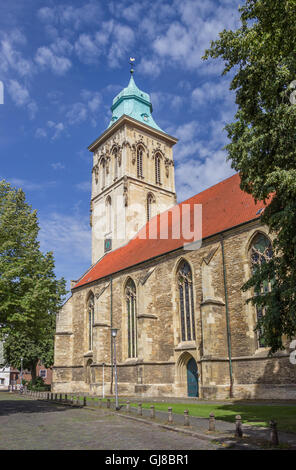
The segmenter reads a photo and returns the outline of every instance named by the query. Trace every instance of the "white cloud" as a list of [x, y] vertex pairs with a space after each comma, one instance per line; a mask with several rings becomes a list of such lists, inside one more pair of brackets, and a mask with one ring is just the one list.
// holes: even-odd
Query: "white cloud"
[[29, 117], [32, 121], [34, 119], [38, 111], [38, 106], [35, 101], [31, 101], [28, 105], [27, 107], [29, 115]]
[[27, 87], [22, 84], [17, 80], [12, 79], [7, 81], [7, 89], [10, 96], [12, 100], [17, 107], [26, 107], [31, 120], [35, 118], [36, 114], [38, 111], [38, 107], [35, 101], [31, 99], [29, 91]]
[[58, 276], [64, 276], [67, 280], [74, 279], [78, 279], [91, 264], [91, 232], [89, 222], [89, 217], [81, 214], [77, 212], [72, 214], [65, 214], [54, 212], [39, 216], [40, 229], [39, 238], [42, 251], [53, 251], [55, 259], [56, 269]]
[[82, 90], [81, 95], [83, 99], [87, 102], [87, 105], [91, 112], [96, 112], [99, 108], [102, 102], [102, 98], [100, 93], [98, 92], [92, 92], [88, 90]]
[[20, 84], [17, 80], [10, 80], [8, 83], [8, 91], [12, 99], [17, 106], [23, 106], [28, 104], [30, 100], [30, 95], [28, 89], [24, 86]]
[[49, 47], [42, 47], [38, 48], [35, 56], [35, 60], [38, 65], [43, 69], [50, 68], [52, 72], [58, 75], [62, 75], [66, 73], [70, 69], [72, 65], [71, 61], [66, 57], [56, 55]]
[[61, 25], [74, 27], [74, 29], [79, 29], [84, 26], [101, 22], [101, 9], [98, 3], [99, 2], [91, 1], [86, 3], [81, 7], [76, 7], [69, 5], [61, 4], [52, 8], [48, 7], [44, 7], [38, 10], [37, 15], [39, 19], [45, 23], [61, 24]]
[[65, 115], [67, 122], [71, 125], [75, 125], [85, 121], [88, 119], [95, 125], [94, 116], [100, 107], [102, 102], [101, 93], [83, 89], [81, 93], [82, 102], [77, 102], [68, 107]]
[[106, 56], [109, 66], [113, 68], [118, 66], [121, 59], [127, 54], [135, 40], [135, 35], [133, 29], [126, 25], [116, 22], [112, 19], [104, 22], [100, 25], [100, 30], [93, 33], [84, 33], [79, 36], [75, 43], [74, 48], [79, 59], [83, 62], [89, 64], [97, 62], [99, 57], [102, 55]]
[[42, 182], [35, 183], [24, 179], [16, 178], [8, 179], [8, 181], [14, 186], [22, 188], [25, 191], [38, 191], [45, 190], [56, 185], [56, 181]]
[[185, 98], [171, 93], [163, 92], [152, 92], [150, 95], [151, 100], [153, 107], [154, 110], [163, 108], [175, 110], [180, 109], [185, 102], [186, 100]]
[[226, 161], [226, 153], [223, 151], [218, 151], [210, 154], [209, 156], [202, 160], [197, 159], [191, 159], [183, 163], [178, 164], [175, 171], [178, 199], [180, 202], [187, 199], [230, 176], [236, 172], [230, 168], [230, 163]]
[[76, 54], [77, 54], [81, 62], [88, 64], [96, 63], [97, 60], [101, 53], [101, 49], [96, 42], [95, 38], [92, 38], [90, 34], [85, 33], [80, 35], [74, 46]]
[[86, 181], [79, 183], [75, 185], [77, 189], [82, 190], [80, 191], [90, 192], [91, 190], [91, 182], [89, 181]]
[[194, 0], [184, 0], [180, 2], [175, 1], [173, 7], [178, 20], [172, 21], [167, 24], [165, 29], [154, 32], [154, 38], [152, 47], [157, 57], [159, 57], [166, 60], [162, 62], [163, 66], [168, 65], [181, 66], [185, 69], [193, 70], [206, 68], [208, 73], [217, 71], [217, 66], [211, 68], [200, 59], [204, 54], [206, 48], [210, 47], [211, 41], [217, 39], [219, 31], [236, 28], [238, 24], [238, 6], [235, 0], [228, 2], [221, 1], [217, 2], [210, 1], [204, 2], [197, 2]]
[[63, 123], [62, 122], [56, 123], [52, 121], [48, 121], [47, 124], [47, 125], [53, 132], [51, 139], [52, 140], [56, 140], [65, 129], [65, 127]]
[[86, 120], [87, 116], [87, 108], [84, 103], [77, 102], [72, 105], [70, 109], [66, 114], [66, 118], [70, 125], [72, 125], [77, 124]]
[[60, 162], [56, 162], [58, 163], [52, 163], [51, 166], [54, 170], [60, 170], [65, 169], [65, 165]]
[[192, 91], [192, 101], [193, 105], [198, 106], [211, 103], [213, 102], [222, 101], [229, 103], [232, 102], [234, 103], [234, 93], [229, 90], [230, 81], [225, 79], [221, 79], [218, 81], [209, 81], [200, 86], [196, 88]]
[[35, 132], [35, 138], [36, 138], [40, 139], [45, 138], [47, 137], [47, 133], [45, 129], [39, 128], [37, 128]]
[[22, 47], [26, 45], [26, 38], [19, 30], [15, 29], [8, 33], [2, 33], [0, 36], [0, 70], [2, 74], [2, 79], [4, 74], [11, 71], [15, 72], [21, 77], [28, 77], [34, 74], [34, 66], [31, 60], [24, 58], [22, 53], [15, 46]]

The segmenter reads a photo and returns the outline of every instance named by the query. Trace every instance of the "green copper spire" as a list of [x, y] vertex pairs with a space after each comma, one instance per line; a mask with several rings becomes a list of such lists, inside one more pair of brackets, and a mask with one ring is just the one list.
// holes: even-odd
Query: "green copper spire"
[[112, 115], [108, 128], [114, 124], [122, 115], [126, 115], [153, 128], [164, 132], [155, 122], [152, 116], [152, 112], [153, 110], [149, 94], [142, 91], [136, 86], [133, 76], [134, 71], [133, 64], [134, 59], [131, 59], [131, 77], [128, 86], [121, 91], [114, 99], [111, 107]]

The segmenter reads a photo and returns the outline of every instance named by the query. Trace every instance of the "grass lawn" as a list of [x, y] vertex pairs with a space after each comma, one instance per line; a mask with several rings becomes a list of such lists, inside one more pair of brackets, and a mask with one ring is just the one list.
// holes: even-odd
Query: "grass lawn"
[[[263, 404], [242, 404], [238, 403], [230, 404], [216, 404], [168, 403], [142, 402], [142, 408], [149, 408], [153, 404], [156, 410], [167, 412], [168, 407], [172, 407], [174, 413], [179, 414], [183, 414], [185, 409], [188, 409], [190, 415], [192, 416], [208, 418], [210, 413], [214, 412], [216, 419], [231, 422], [235, 422], [235, 415], [241, 415], [243, 423], [252, 425], [269, 427], [269, 420], [275, 420], [278, 424], [278, 429], [284, 431], [296, 433], [296, 405], [281, 405], [275, 404], [271, 405]], [[131, 406], [137, 407], [139, 404], [130, 402]], [[125, 400], [120, 399], [120, 403], [125, 403]], [[112, 402], [116, 400], [111, 398]], [[103, 401], [107, 401], [106, 397]], [[91, 398], [87, 397], [88, 401]]]
[[278, 423], [278, 429], [284, 431], [296, 433], [296, 405], [276, 405], [254, 404], [238, 404], [240, 403], [226, 405], [224, 404], [204, 404], [156, 403], [143, 403], [142, 408], [149, 408], [151, 404], [154, 404], [156, 410], [167, 411], [168, 407], [172, 407], [174, 413], [183, 414], [185, 409], [188, 409], [190, 415], [192, 416], [208, 418], [210, 413], [214, 412], [216, 420], [222, 420], [231, 422], [235, 422], [235, 415], [241, 415], [243, 423], [258, 426], [269, 426], [269, 421], [272, 419]]

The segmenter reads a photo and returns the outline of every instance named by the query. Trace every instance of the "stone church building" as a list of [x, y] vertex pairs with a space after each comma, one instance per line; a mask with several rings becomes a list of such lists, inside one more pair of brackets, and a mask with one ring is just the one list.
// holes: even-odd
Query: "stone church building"
[[72, 294], [57, 316], [52, 390], [56, 392], [85, 392], [98, 395], [114, 393], [114, 351], [111, 328], [117, 328], [116, 353], [119, 395], [216, 398], [296, 398], [296, 367], [289, 362], [290, 347], [270, 358], [259, 331], [255, 330], [257, 318], [265, 314], [245, 302], [252, 292], [243, 293], [241, 287], [250, 276], [255, 264], [261, 263], [272, 256], [272, 240], [259, 218], [265, 206], [240, 190], [240, 179], [238, 173], [180, 204], [176, 202], [173, 149], [178, 140], [161, 130], [152, 117], [152, 107], [149, 95], [137, 88], [132, 75], [129, 84], [113, 100], [111, 121], [105, 132], [89, 146], [93, 159], [90, 224], [92, 228], [92, 265], [82, 277], [71, 285]]

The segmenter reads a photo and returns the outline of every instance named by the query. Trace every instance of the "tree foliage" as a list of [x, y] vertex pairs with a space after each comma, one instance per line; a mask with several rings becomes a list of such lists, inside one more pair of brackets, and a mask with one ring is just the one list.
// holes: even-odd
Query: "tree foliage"
[[239, 172], [241, 177], [241, 189], [253, 195], [255, 200], [262, 200], [268, 204], [262, 216], [262, 222], [267, 225], [274, 238], [273, 246], [274, 256], [272, 260], [257, 270], [251, 278], [243, 287], [245, 291], [252, 288], [258, 293], [263, 282], [274, 280], [272, 292], [252, 297], [252, 303], [266, 310], [260, 326], [263, 330], [265, 344], [271, 348], [271, 353], [283, 348], [283, 337], [293, 338], [296, 334], [296, 298], [295, 294], [296, 278], [296, 104], [295, 96], [296, 78], [296, 0], [245, 0], [244, 5], [239, 9], [241, 26], [235, 31], [224, 31], [219, 34], [219, 39], [211, 43], [210, 49], [205, 52], [204, 59], [215, 58], [223, 59], [225, 66], [223, 74], [234, 73], [230, 88], [236, 92], [236, 101], [238, 108], [234, 121], [226, 126], [230, 142], [226, 147], [233, 168]]
[[40, 250], [40, 246], [37, 238], [39, 229], [36, 211], [32, 211], [31, 206], [26, 203], [24, 192], [11, 187], [9, 183], [1, 180], [0, 185], [0, 335], [5, 340], [4, 347], [6, 360], [14, 367], [20, 367], [20, 358], [24, 357], [24, 367], [29, 368], [34, 376], [37, 362], [40, 358], [47, 367], [53, 364], [53, 352], [55, 321], [55, 316], [66, 292], [64, 279], [57, 280], [54, 271], [54, 261], [52, 252], [43, 254]]

